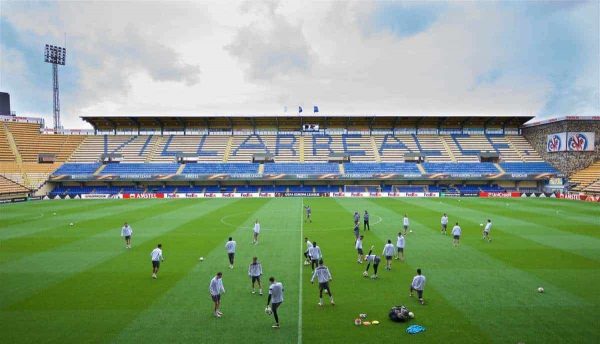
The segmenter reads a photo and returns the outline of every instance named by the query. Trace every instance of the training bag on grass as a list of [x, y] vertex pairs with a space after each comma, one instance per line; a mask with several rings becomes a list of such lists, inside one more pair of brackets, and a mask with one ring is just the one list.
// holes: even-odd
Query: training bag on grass
[[389, 315], [390, 320], [394, 321], [395, 322], [405, 322], [409, 320], [409, 311], [405, 306], [401, 305], [402, 306], [395, 306], [390, 310]]

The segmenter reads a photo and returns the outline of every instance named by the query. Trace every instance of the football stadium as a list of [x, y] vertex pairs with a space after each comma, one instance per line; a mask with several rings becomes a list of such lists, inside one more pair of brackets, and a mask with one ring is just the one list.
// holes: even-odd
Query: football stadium
[[143, 342], [216, 343], [373, 343], [406, 341], [423, 343], [597, 343], [600, 339], [600, 119], [597, 115], [475, 115], [361, 114], [330, 111], [316, 105], [302, 105], [277, 113], [202, 113], [186, 115], [157, 114], [68, 115], [72, 128], [61, 126], [57, 66], [65, 66], [65, 48], [46, 44], [44, 61], [53, 65], [54, 117], [12, 111], [9, 93], [0, 93], [0, 331], [3, 343], [139, 343]]

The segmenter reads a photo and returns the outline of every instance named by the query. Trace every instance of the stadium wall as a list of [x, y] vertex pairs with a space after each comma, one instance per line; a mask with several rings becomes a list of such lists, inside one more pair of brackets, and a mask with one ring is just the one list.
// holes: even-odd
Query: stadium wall
[[[566, 117], [555, 120], [538, 122], [526, 125], [522, 130], [523, 134], [533, 147], [541, 156], [546, 161], [563, 173], [569, 175], [590, 165], [595, 161], [600, 160], [600, 117], [590, 117], [586, 118], [578, 117]], [[567, 151], [561, 152], [547, 152], [547, 136], [551, 134], [563, 133], [566, 132], [595, 132], [595, 147], [594, 151], [582, 152], [571, 152]]]

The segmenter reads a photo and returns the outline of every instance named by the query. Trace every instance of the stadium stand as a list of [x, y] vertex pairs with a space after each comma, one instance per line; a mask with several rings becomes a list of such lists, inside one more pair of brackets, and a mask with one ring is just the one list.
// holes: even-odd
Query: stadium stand
[[26, 195], [31, 191], [24, 186], [17, 183], [5, 177], [0, 176], [0, 199], [8, 195]]
[[[348, 181], [341, 178], [390, 178], [407, 180], [384, 181], [402, 192], [425, 192], [433, 190], [460, 192], [515, 190], [540, 190], [544, 180], [561, 172], [547, 163], [520, 132], [520, 126], [528, 119], [514, 117], [503, 119], [487, 117], [462, 118], [390, 117], [312, 117], [308, 120], [296, 117], [235, 117], [148, 117], [125, 118], [84, 117], [94, 128], [95, 135], [65, 135], [62, 131], [57, 134], [41, 130], [41, 122], [4, 121], [0, 127], [0, 175], [35, 189], [47, 181], [51, 173], [55, 193], [106, 192], [186, 192], [190, 193], [230, 191], [247, 192], [327, 192], [343, 190]], [[235, 174], [244, 175], [248, 178], [244, 185], [221, 185], [219, 180]], [[287, 186], [282, 180], [273, 185], [255, 185], [268, 178], [280, 177], [301, 178]], [[362, 190], [377, 191], [393, 187], [372, 180], [357, 188]], [[318, 124], [322, 129], [316, 132], [300, 132], [302, 123]], [[38, 157], [42, 152], [55, 156], [55, 162], [38, 164]], [[145, 185], [105, 185], [109, 179], [123, 183], [120, 177], [130, 183], [140, 181]], [[579, 191], [592, 184], [598, 179], [578, 182], [577, 176], [573, 176]], [[100, 161], [103, 154], [114, 154], [118, 161], [106, 164]], [[274, 163], [252, 163], [257, 154], [261, 159], [273, 157]], [[334, 178], [336, 186], [313, 178]], [[436, 185], [436, 178], [450, 178], [447, 184]], [[195, 175], [226, 175], [206, 180]], [[197, 162], [177, 163], [178, 156]], [[481, 153], [493, 153], [485, 156], [488, 162], [481, 162]], [[521, 185], [516, 179], [520, 178], [532, 182]], [[342, 164], [330, 161], [348, 157]], [[500, 184], [488, 184], [490, 177]], [[314, 185], [306, 185], [303, 175]], [[196, 177], [200, 183], [208, 185], [193, 185]], [[186, 182], [192, 185], [169, 185]], [[405, 162], [408, 153], [412, 162]], [[88, 183], [104, 184], [90, 187]], [[412, 179], [420, 180], [417, 186]], [[160, 174], [160, 180], [152, 179]]]
[[578, 183], [573, 189], [577, 191], [587, 191], [598, 192], [597, 188], [600, 180], [600, 160], [585, 168], [573, 174], [570, 179], [572, 183]]

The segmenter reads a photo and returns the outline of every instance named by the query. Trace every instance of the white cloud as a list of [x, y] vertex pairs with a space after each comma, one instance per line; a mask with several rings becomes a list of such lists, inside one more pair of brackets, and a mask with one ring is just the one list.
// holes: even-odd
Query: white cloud
[[[322, 113], [378, 113], [440, 115], [465, 114], [538, 114], [556, 94], [551, 76], [527, 66], [546, 61], [533, 61], [537, 54], [527, 54], [532, 40], [519, 40], [520, 29], [528, 23], [519, 11], [501, 4], [451, 3], [426, 30], [407, 37], [397, 37], [390, 31], [369, 29], [370, 15], [379, 4], [375, 2], [206, 2], [194, 3], [128, 2], [110, 3], [66, 2], [21, 6], [17, 3], [3, 4], [3, 17], [20, 32], [29, 33], [41, 42], [53, 40], [60, 44], [64, 32], [68, 32], [68, 67], [76, 71], [75, 80], [61, 79], [61, 85], [78, 84], [78, 89], [63, 93], [62, 103], [67, 125], [74, 128], [82, 125], [76, 116], [82, 114], [139, 114], [278, 113], [285, 107], [320, 105]], [[589, 61], [572, 86], [572, 100], [561, 105], [567, 113], [598, 114], [598, 81], [597, 44], [581, 45]], [[579, 17], [580, 26], [574, 25], [573, 32], [586, 31], [589, 37], [580, 37], [586, 42], [598, 41], [598, 30], [585, 30], [589, 25], [598, 27], [598, 19], [586, 5], [557, 10], [557, 15]], [[494, 74], [483, 83], [478, 83], [482, 75]]]

